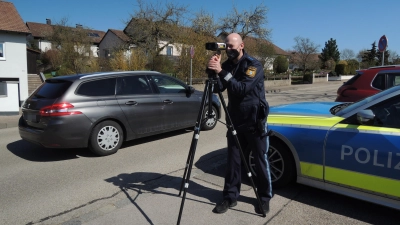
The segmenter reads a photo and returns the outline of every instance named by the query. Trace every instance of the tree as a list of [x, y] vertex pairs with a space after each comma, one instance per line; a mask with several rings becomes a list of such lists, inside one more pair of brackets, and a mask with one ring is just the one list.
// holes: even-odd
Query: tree
[[215, 24], [213, 15], [212, 15], [208, 13], [203, 10], [199, 11], [201, 12], [196, 13], [194, 17], [191, 20], [191, 27], [193, 31], [199, 34], [203, 34], [212, 36], [215, 35], [216, 31], [218, 30], [218, 26]]
[[155, 58], [168, 46], [175, 45], [175, 47], [180, 48], [177, 44], [184, 38], [183, 35], [181, 24], [183, 24], [184, 15], [187, 11], [187, 6], [180, 5], [171, 2], [167, 2], [163, 5], [141, 0], [137, 0], [138, 6], [138, 10], [135, 11], [127, 25], [125, 31], [130, 38], [132, 43], [140, 48], [145, 50], [149, 56], [149, 69], [154, 70], [155, 66]]
[[305, 74], [307, 69], [313, 69], [317, 68], [319, 62], [314, 59], [313, 58], [313, 54], [317, 54], [317, 50], [319, 47], [319, 45], [317, 45], [312, 41], [308, 38], [305, 38], [298, 36], [294, 38], [295, 42], [295, 46], [293, 46], [293, 48], [295, 52], [295, 56], [293, 57], [294, 63], [295, 63], [300, 66], [303, 70], [303, 77]]
[[400, 64], [400, 56], [398, 55], [396, 51], [389, 51], [391, 52], [389, 57], [388, 58], [389, 62], [393, 65], [395, 65]]
[[364, 61], [363, 63], [363, 58], [366, 53], [367, 55], [367, 49], [363, 49], [359, 51], [356, 57], [358, 62], [359, 62], [359, 66], [358, 68], [360, 69], [369, 67], [368, 66]]
[[353, 50], [349, 49], [343, 49], [340, 54], [340, 58], [343, 60], [348, 60], [353, 59], [355, 58], [355, 54]]
[[[60, 22], [53, 26], [52, 27], [52, 31], [46, 34], [45, 33], [46, 39], [50, 41], [52, 45], [52, 49], [53, 53], [48, 55], [57, 56], [52, 59], [53, 69], [58, 69], [58, 74], [63, 75], [75, 73], [80, 73], [98, 71], [99, 68], [95, 66], [98, 63], [93, 63], [90, 61], [96, 60], [92, 57], [90, 48], [92, 44], [92, 40], [88, 35], [88, 28], [73, 28], [68, 25], [68, 19], [64, 18]], [[52, 54], [55, 52], [57, 52], [56, 54]]]
[[[385, 50], [384, 53], [384, 64], [382, 65], [387, 65], [391, 64], [389, 62], [390, 52], [389, 50]], [[377, 52], [376, 57], [377, 59], [376, 66], [381, 66], [382, 64], [382, 59], [383, 55], [382, 52]]]
[[279, 73], [283, 73], [287, 71], [288, 69], [288, 61], [286, 57], [282, 56], [277, 56], [279, 57], [276, 57], [273, 64], [274, 72]]
[[147, 57], [145, 56], [145, 52], [140, 49], [136, 48], [132, 48], [128, 51], [124, 50], [126, 49], [121, 49], [114, 52], [112, 57], [109, 61], [110, 65], [110, 69], [114, 71], [115, 70], [144, 70], [147, 63]]
[[371, 49], [366, 51], [363, 55], [362, 58], [362, 62], [364, 62], [365, 63], [367, 67], [374, 66], [377, 64], [377, 53], [378, 55], [377, 48], [375, 40], [371, 45], [372, 45]]
[[321, 61], [323, 64], [324, 65], [327, 61], [332, 59], [333, 60], [337, 63], [339, 62], [340, 58], [340, 54], [337, 47], [336, 40], [329, 38], [331, 39], [327, 41], [329, 42], [325, 42], [325, 46], [322, 50], [322, 52], [320, 56], [319, 57]]
[[239, 33], [244, 40], [248, 36], [252, 36], [267, 40], [270, 34], [270, 30], [266, 29], [267, 22], [267, 18], [266, 16], [268, 11], [267, 7], [262, 4], [248, 11], [244, 9], [241, 13], [234, 5], [232, 11], [228, 13], [228, 15], [220, 19], [221, 21], [221, 25], [218, 30], [224, 33]]

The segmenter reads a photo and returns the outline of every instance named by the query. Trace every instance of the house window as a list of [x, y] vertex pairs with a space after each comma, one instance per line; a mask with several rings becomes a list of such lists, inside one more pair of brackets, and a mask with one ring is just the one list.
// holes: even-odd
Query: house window
[[0, 43], [0, 60], [5, 60], [5, 43], [1, 42]]
[[5, 82], [0, 82], [0, 96], [7, 96], [7, 83]]
[[171, 46], [167, 46], [167, 54], [168, 56], [172, 56], [173, 54], [173, 47]]

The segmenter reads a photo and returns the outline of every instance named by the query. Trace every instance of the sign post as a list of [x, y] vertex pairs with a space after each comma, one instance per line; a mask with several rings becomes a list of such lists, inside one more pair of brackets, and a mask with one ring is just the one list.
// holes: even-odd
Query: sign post
[[384, 53], [388, 45], [388, 40], [384, 34], [380, 39], [378, 44], [378, 48], [381, 53], [382, 51], [382, 67], [384, 64]]
[[190, 65], [190, 85], [192, 85], [192, 60], [194, 56], [194, 48], [195, 47], [191, 46], [190, 51], [191, 58]]

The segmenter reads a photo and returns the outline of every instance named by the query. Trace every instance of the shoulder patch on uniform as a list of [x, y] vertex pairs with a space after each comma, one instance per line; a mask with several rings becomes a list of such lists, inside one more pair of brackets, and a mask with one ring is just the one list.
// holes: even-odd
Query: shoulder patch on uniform
[[246, 72], [246, 75], [252, 78], [255, 77], [257, 70], [257, 68], [252, 66], [248, 67], [248, 68]]

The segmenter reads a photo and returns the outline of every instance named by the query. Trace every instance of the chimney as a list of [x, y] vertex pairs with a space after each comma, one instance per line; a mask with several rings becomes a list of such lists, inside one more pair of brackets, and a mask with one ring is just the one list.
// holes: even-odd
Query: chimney
[[47, 25], [51, 25], [51, 20], [47, 18], [46, 19], [46, 23]]
[[76, 28], [81, 28], [84, 27], [80, 24], [76, 24]]

